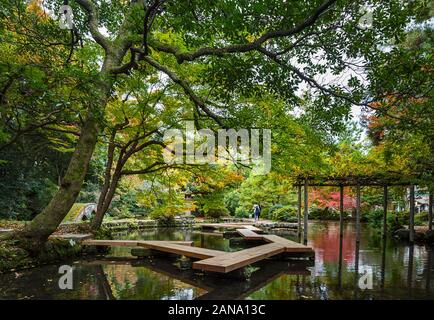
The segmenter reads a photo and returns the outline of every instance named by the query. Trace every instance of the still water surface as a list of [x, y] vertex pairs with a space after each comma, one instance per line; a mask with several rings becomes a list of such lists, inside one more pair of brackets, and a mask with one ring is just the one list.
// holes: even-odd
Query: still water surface
[[[310, 226], [309, 243], [316, 251], [315, 262], [299, 262], [267, 261], [258, 266], [249, 281], [243, 281], [206, 276], [188, 269], [181, 271], [177, 260], [158, 257], [139, 259], [130, 256], [128, 248], [119, 248], [112, 252], [111, 258], [72, 261], [74, 286], [72, 290], [61, 290], [58, 286], [60, 264], [48, 265], [24, 271], [0, 275], [0, 299], [288, 299], [434, 299], [434, 258], [433, 248], [416, 245], [412, 247], [389, 239], [384, 242], [378, 234], [366, 225], [362, 225], [360, 249], [355, 246], [355, 226], [350, 223], [346, 224], [342, 247], [339, 240], [339, 224], [334, 222], [311, 222]], [[205, 234], [189, 229], [159, 229], [118, 235], [121, 239], [186, 240], [194, 241], [196, 246], [228, 251], [243, 250], [245, 244], [215, 235]], [[361, 290], [358, 284], [360, 277], [368, 273], [372, 274], [372, 289]], [[277, 233], [292, 240], [297, 240], [296, 235], [289, 233]]]

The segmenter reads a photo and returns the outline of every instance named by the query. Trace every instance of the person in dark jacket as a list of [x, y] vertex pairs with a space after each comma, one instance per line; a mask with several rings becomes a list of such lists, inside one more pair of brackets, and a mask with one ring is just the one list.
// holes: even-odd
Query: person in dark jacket
[[254, 220], [256, 223], [259, 219], [260, 214], [261, 210], [261, 209], [260, 205], [256, 204], [253, 206]]

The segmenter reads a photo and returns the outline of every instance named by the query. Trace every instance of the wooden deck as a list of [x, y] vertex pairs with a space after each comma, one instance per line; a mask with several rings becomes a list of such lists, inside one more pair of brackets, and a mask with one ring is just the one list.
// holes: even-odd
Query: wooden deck
[[95, 240], [91, 239], [89, 240], [85, 240], [81, 242], [83, 245], [96, 246], [122, 246], [129, 247], [146, 246], [143, 244], [147, 244], [151, 245], [157, 243], [162, 243], [164, 242], [187, 246], [191, 246], [193, 245], [193, 241], [157, 241], [151, 240], [153, 241], [133, 240]]
[[200, 259], [206, 259], [223, 255], [225, 252], [217, 250], [208, 249], [199, 247], [195, 247], [182, 245], [167, 241], [140, 241], [137, 245], [147, 248], [164, 252], [168, 253], [172, 253], [188, 257]]
[[297, 252], [304, 253], [313, 252], [312, 248], [296, 242], [280, 237], [276, 235], [262, 235], [264, 240], [268, 242], [282, 244], [285, 248], [285, 252]]
[[248, 240], [261, 240], [263, 239], [262, 235], [258, 234], [253, 231], [249, 229], [236, 229], [237, 232], [244, 238]]
[[226, 252], [198, 247], [194, 247], [192, 241], [158, 241], [128, 240], [85, 240], [81, 243], [85, 245], [109, 246], [144, 247], [150, 249], [185, 256], [201, 260], [193, 263], [193, 269], [223, 273], [227, 273], [278, 254], [286, 253], [303, 254], [313, 254], [314, 252], [311, 247], [274, 235], [258, 234], [258, 230], [263, 231], [251, 225], [235, 224], [205, 224], [206, 228], [235, 228], [237, 233], [247, 240], [263, 240], [266, 244], [255, 247], [235, 252]]
[[199, 261], [193, 263], [193, 269], [197, 269], [209, 271], [222, 273], [226, 273], [243, 267], [256, 262], [267, 258], [280, 253], [284, 252], [285, 248], [279, 244], [271, 243], [243, 250], [236, 252], [227, 253], [220, 256]]
[[255, 231], [260, 231], [262, 230], [252, 225], [249, 225], [245, 223], [203, 223], [199, 225], [203, 228], [214, 229], [223, 229], [221, 228], [232, 229], [242, 228], [249, 229]]

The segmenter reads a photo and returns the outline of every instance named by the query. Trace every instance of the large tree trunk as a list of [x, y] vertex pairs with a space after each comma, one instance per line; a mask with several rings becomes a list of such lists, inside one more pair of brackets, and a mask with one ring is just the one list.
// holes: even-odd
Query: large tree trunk
[[80, 136], [68, 166], [66, 173], [61, 181], [59, 189], [44, 210], [25, 226], [24, 230], [14, 236], [23, 241], [21, 246], [36, 254], [40, 249], [41, 246], [56, 229], [68, 213], [75, 202], [80, 191], [96, 144], [100, 128], [99, 129], [98, 121], [95, 117], [96, 111], [104, 109], [109, 99], [111, 87], [110, 83], [102, 81], [100, 88], [100, 97], [97, 101], [94, 107], [90, 107], [81, 129]]
[[67, 170], [61, 182], [59, 189], [44, 210], [34, 218], [31, 222], [27, 224], [24, 230], [20, 235], [33, 239], [40, 243], [46, 240], [57, 228], [67, 214], [74, 203], [79, 193], [87, 171], [88, 166], [96, 144], [99, 131], [97, 121], [91, 116], [89, 116], [82, 127], [81, 134], [71, 159]]
[[103, 191], [100, 196], [97, 207], [97, 211], [93, 219], [91, 225], [93, 231], [98, 230], [101, 226], [104, 216], [108, 210], [115, 194], [118, 185], [121, 178], [121, 168], [116, 168], [112, 178], [108, 182], [107, 188], [103, 188]]

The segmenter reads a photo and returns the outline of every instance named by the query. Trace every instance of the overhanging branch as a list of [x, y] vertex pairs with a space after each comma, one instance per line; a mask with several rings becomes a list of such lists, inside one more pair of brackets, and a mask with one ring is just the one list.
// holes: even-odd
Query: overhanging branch
[[154, 40], [149, 44], [156, 50], [172, 54], [176, 57], [178, 63], [182, 63], [185, 61], [192, 61], [203, 56], [223, 56], [232, 53], [242, 53], [255, 50], [262, 46], [264, 43], [271, 39], [286, 37], [294, 35], [299, 33], [315, 24], [319, 17], [331, 7], [337, 0], [328, 0], [321, 5], [306, 19], [293, 28], [270, 31], [265, 33], [260, 37], [254, 41], [246, 44], [239, 44], [229, 45], [225, 47], [218, 48], [210, 47], [204, 47], [192, 52], [180, 52], [180, 49], [174, 46], [161, 43], [161, 42]]

